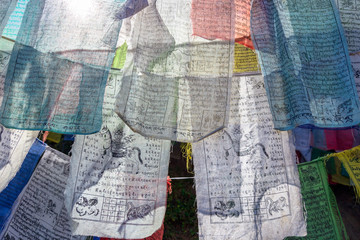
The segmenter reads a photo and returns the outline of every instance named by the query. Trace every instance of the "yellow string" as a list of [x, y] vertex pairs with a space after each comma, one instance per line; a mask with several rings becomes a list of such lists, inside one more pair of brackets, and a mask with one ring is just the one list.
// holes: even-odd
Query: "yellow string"
[[186, 160], [186, 164], [187, 172], [193, 174], [194, 174], [192, 167], [192, 147], [191, 143], [181, 143], [180, 146], [182, 154], [182, 155]]

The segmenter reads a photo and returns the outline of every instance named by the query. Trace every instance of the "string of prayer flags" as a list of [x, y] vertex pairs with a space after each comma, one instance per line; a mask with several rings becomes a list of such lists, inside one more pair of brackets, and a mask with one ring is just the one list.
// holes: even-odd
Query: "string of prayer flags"
[[281, 130], [288, 130], [300, 125], [309, 124], [326, 128], [354, 126], [360, 122], [360, 103], [355, 86], [353, 73], [351, 68], [346, 41], [334, 0], [306, 1], [271, 1], [253, 0], [251, 25], [253, 41], [258, 55], [272, 113], [275, 128]]
[[12, 206], [19, 195], [29, 180], [41, 156], [45, 150], [46, 144], [37, 139], [32, 145], [24, 160], [24, 161], [16, 175], [10, 182], [6, 188], [0, 193], [0, 230], [5, 222], [11, 211]]
[[84, 238], [71, 236], [70, 224], [70, 220], [64, 206], [64, 191], [66, 182], [69, 172], [70, 157], [51, 148], [47, 147], [29, 182], [19, 196], [13, 208], [10, 216], [6, 224], [0, 232], [0, 239], [21, 239], [25, 240], [42, 239], [52, 239], [79, 240]]
[[191, 17], [194, 35], [207, 39], [235, 40], [238, 43], [250, 48], [255, 49], [251, 40], [250, 27], [250, 18], [251, 0], [225, 0], [221, 1], [213, 0], [193, 0], [192, 2]]
[[351, 53], [355, 53], [360, 51], [360, 2], [355, 0], [337, 0], [335, 1], [339, 10], [341, 22], [344, 29], [349, 51]]
[[65, 192], [65, 203], [72, 220], [73, 235], [91, 235], [100, 237], [115, 238], [140, 239], [150, 236], [160, 228], [163, 222], [166, 208], [166, 197], [167, 177], [170, 154], [170, 148], [171, 142], [167, 140], [160, 140], [142, 136], [133, 132], [118, 116], [114, 111], [115, 98], [122, 84], [122, 70], [111, 70], [106, 88], [103, 109], [103, 125], [100, 133], [84, 136], [76, 136], [73, 146], [70, 168], [70, 173]]
[[307, 231], [308, 233], [306, 237], [289, 237], [285, 240], [315, 239], [318, 240], [328, 239], [337, 240], [349, 240], [336, 201], [336, 199], [327, 182], [327, 174], [323, 162], [319, 159], [309, 162], [303, 163], [298, 165], [299, 173], [301, 184], [301, 190], [307, 214]]
[[13, 10], [15, 9], [17, 0], [1, 0], [0, 3], [0, 37], [2, 34], [3, 30], [6, 25], [9, 18]]
[[300, 184], [296, 164], [294, 146], [287, 132], [281, 132], [273, 129], [271, 118], [271, 114], [264, 87], [258, 87], [260, 82], [264, 81], [261, 75], [255, 76], [239, 76], [233, 77], [230, 107], [229, 125], [222, 131], [215, 133], [201, 141], [192, 144], [193, 149], [199, 228], [199, 238], [204, 240], [211, 239], [244, 240], [267, 239], [282, 239], [288, 236], [306, 236], [306, 228], [300, 191]]
[[[4, 100], [0, 110], [0, 122], [5, 126], [19, 129], [36, 130], [44, 130], [62, 133], [90, 134], [100, 130], [102, 122], [101, 116], [103, 95], [108, 75], [111, 65], [123, 17], [127, 17], [136, 12], [147, 5], [147, 1], [121, 0], [111, 0], [107, 1], [97, 0], [86, 1], [60, 0], [39, 0], [28, 3], [10, 60], [5, 80]], [[97, 21], [91, 21], [95, 16]]]
[[233, 41], [209, 40], [200, 37], [194, 36], [190, 18], [191, 12], [191, 0], [159, 0], [151, 4], [128, 21], [127, 43], [128, 49], [124, 70], [123, 84], [117, 100], [115, 110], [130, 128], [142, 135], [183, 142], [191, 142], [199, 140], [224, 127], [227, 121], [227, 110], [228, 96], [233, 68]]

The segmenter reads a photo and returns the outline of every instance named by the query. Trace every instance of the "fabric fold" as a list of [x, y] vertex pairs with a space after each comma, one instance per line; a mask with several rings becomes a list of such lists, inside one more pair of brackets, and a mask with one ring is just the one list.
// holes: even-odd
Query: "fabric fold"
[[297, 171], [294, 145], [288, 133], [274, 130], [272, 126], [272, 119], [264, 86], [258, 87], [264, 81], [262, 76], [238, 76], [233, 77], [230, 107], [229, 125], [223, 130], [208, 137], [201, 141], [192, 144], [195, 175], [200, 239], [232, 239], [236, 240], [267, 239], [282, 239], [287, 236], [306, 236], [306, 224], [304, 219], [300, 189], [300, 184]]
[[[146, 136], [185, 142], [193, 142], [205, 137], [225, 126], [227, 119], [227, 110], [228, 96], [231, 80], [233, 61], [233, 41], [207, 40], [193, 35], [192, 25], [190, 17], [191, 11], [191, 0], [158, 0], [150, 3], [148, 7], [131, 19], [127, 36], [128, 51], [124, 69], [123, 85], [117, 99], [115, 110], [122, 119], [132, 130]], [[229, 21], [231, 16], [226, 16]]]
[[360, 123], [360, 103], [356, 90], [344, 32], [340, 22], [339, 14], [333, 0], [309, 1], [284, 1], [280, 0], [272, 1], [253, 0], [251, 18], [251, 25], [253, 42], [258, 55], [272, 113], [275, 128], [281, 130], [288, 130], [300, 125], [309, 124], [324, 128], [347, 127]]
[[170, 141], [144, 137], [133, 132], [117, 115], [114, 111], [115, 98], [121, 85], [122, 70], [111, 70], [107, 84], [105, 94], [103, 112], [103, 124], [100, 133], [83, 136], [77, 135], [73, 145], [69, 176], [65, 192], [65, 203], [72, 220], [72, 231], [74, 235], [91, 235], [100, 237], [115, 238], [138, 239], [149, 237], [161, 227], [166, 209], [166, 195], [167, 177], [170, 154]]

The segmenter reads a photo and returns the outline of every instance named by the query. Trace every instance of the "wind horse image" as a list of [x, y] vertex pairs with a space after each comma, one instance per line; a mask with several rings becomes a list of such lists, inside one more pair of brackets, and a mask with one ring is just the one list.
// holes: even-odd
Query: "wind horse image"
[[112, 133], [107, 126], [104, 126], [100, 132], [103, 136], [107, 143], [103, 147], [104, 151], [103, 155], [111, 157], [111, 162], [110, 160], [106, 167], [113, 168], [117, 168], [121, 166], [125, 167], [127, 169], [129, 168], [130, 173], [134, 174], [138, 174], [140, 167], [143, 163], [143, 161], [140, 148], [131, 145], [135, 139], [134, 134], [132, 134], [125, 136], [123, 128], [119, 128]]

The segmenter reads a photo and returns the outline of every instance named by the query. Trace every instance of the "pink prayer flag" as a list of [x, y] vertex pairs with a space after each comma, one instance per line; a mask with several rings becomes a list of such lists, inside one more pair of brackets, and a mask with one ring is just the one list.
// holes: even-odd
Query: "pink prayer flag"
[[192, 6], [191, 17], [193, 25], [193, 34], [206, 39], [213, 39], [230, 40], [235, 39], [236, 42], [250, 48], [255, 49], [251, 40], [250, 27], [250, 18], [251, 0], [225, 0], [221, 1], [215, 0], [192, 0]]

